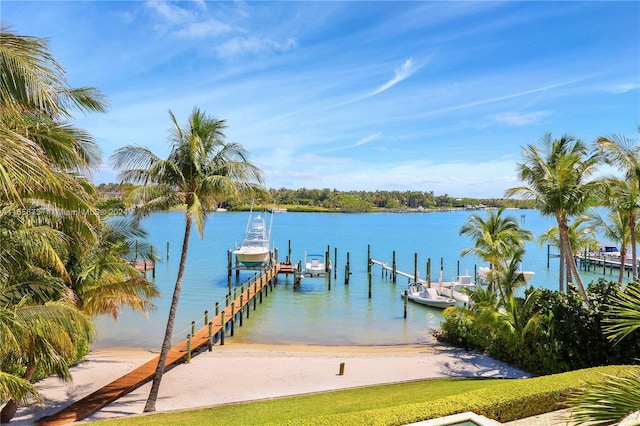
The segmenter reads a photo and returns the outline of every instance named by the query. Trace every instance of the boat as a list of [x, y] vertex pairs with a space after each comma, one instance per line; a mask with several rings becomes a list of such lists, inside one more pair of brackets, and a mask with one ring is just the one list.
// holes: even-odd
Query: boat
[[[425, 287], [424, 285], [415, 283], [410, 283], [406, 292], [408, 299], [414, 302], [431, 307], [443, 309], [452, 306], [456, 306], [456, 300], [450, 297], [439, 295], [435, 287]], [[400, 296], [404, 297], [406, 293], [402, 292]]]
[[[481, 284], [489, 284], [489, 276], [491, 269], [483, 266], [478, 268], [477, 273], [478, 279]], [[532, 271], [528, 271], [520, 270], [518, 272], [523, 275], [525, 281], [525, 285], [529, 285], [530, 280], [536, 273]]]
[[316, 277], [323, 276], [331, 272], [331, 264], [329, 260], [328, 266], [325, 262], [325, 255], [321, 254], [305, 254], [305, 267], [303, 273], [304, 276], [309, 277]]
[[270, 242], [270, 227], [267, 231], [266, 217], [262, 214], [254, 215], [252, 206], [250, 213], [245, 233], [245, 236], [240, 247], [237, 247], [233, 252], [236, 256], [237, 261], [247, 268], [258, 268], [269, 264], [271, 259]]

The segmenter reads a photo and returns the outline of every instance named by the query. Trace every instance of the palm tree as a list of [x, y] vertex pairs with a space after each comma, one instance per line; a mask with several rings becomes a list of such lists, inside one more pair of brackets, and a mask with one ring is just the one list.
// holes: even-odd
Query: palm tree
[[93, 88], [72, 88], [67, 85], [64, 68], [50, 55], [47, 40], [13, 34], [9, 28], [0, 24], [0, 147], [3, 154], [0, 158], [0, 200], [22, 203], [24, 199], [43, 199], [49, 202], [57, 202], [61, 208], [90, 210], [93, 206], [88, 186], [80, 175], [100, 163], [100, 149], [87, 133], [70, 125], [65, 121], [71, 117], [70, 107], [75, 107], [84, 112], [105, 110], [106, 101], [100, 92]]
[[84, 312], [92, 316], [103, 314], [112, 315], [116, 320], [123, 306], [145, 313], [157, 309], [150, 299], [160, 296], [157, 287], [138, 271], [130, 261], [136, 258], [154, 261], [158, 260], [158, 255], [153, 253], [153, 248], [145, 240], [147, 233], [141, 228], [138, 219], [122, 217], [114, 218], [104, 221], [98, 233], [97, 240], [92, 244], [75, 243], [67, 258], [66, 269], [69, 275], [69, 286], [74, 294], [76, 306]]
[[460, 230], [460, 235], [465, 235], [471, 237], [474, 242], [474, 248], [466, 248], [461, 251], [461, 256], [472, 254], [487, 262], [493, 267], [503, 259], [510, 256], [516, 250], [523, 247], [525, 242], [532, 240], [532, 233], [520, 227], [519, 224], [513, 216], [504, 216], [504, 207], [496, 211], [491, 209], [485, 219], [475, 214], [471, 215], [463, 225]]
[[601, 184], [596, 180], [588, 180], [595, 171], [598, 164], [598, 155], [590, 154], [587, 145], [572, 136], [564, 135], [558, 139], [553, 139], [552, 134], [546, 133], [538, 145], [528, 145], [523, 151], [524, 161], [518, 165], [520, 179], [528, 185], [508, 189], [505, 193], [506, 197], [521, 196], [532, 201], [542, 215], [555, 217], [559, 231], [560, 249], [561, 265], [559, 279], [560, 291], [564, 291], [563, 265], [568, 265], [573, 276], [584, 299], [589, 300], [576, 265], [569, 237], [569, 219], [581, 214], [594, 202], [593, 194]]
[[208, 211], [212, 208], [217, 198], [240, 191], [258, 189], [262, 179], [262, 172], [247, 159], [248, 154], [242, 146], [236, 143], [225, 143], [223, 131], [226, 122], [207, 115], [196, 107], [189, 117], [187, 125], [181, 129], [172, 111], [170, 115], [173, 127], [170, 132], [171, 152], [166, 160], [161, 159], [147, 149], [136, 146], [128, 146], [118, 149], [112, 157], [115, 169], [121, 171], [120, 175], [123, 181], [145, 184], [132, 193], [133, 198], [137, 196], [144, 202], [138, 209], [138, 214], [146, 214], [154, 210], [165, 207], [175, 201], [177, 196], [186, 205], [185, 226], [181, 257], [161, 351], [152, 386], [144, 411], [155, 411], [155, 405], [170, 344], [186, 264], [190, 233], [194, 221], [201, 238]]
[[[54, 373], [64, 380], [70, 380], [71, 377], [66, 360], [77, 353], [79, 344], [91, 342], [94, 331], [90, 318], [65, 301], [49, 302], [45, 304], [33, 304], [26, 296], [17, 305], [9, 306], [5, 305], [0, 308], [0, 326], [3, 346], [0, 350], [0, 370], [16, 375], [21, 374], [23, 381], [32, 382], [35, 372], [39, 369], [45, 374]], [[7, 402], [0, 413], [0, 423], [8, 423], [15, 414], [20, 400], [12, 397]], [[20, 392], [15, 395], [21, 397]]]
[[[580, 252], [598, 245], [598, 241], [596, 237], [597, 233], [590, 221], [591, 217], [587, 214], [579, 217], [569, 224], [568, 231], [568, 236], [572, 249], [576, 252]], [[541, 245], [548, 243], [560, 249], [560, 242], [558, 229], [557, 225], [549, 228], [539, 236], [538, 242]], [[561, 262], [564, 266], [560, 268], [566, 272], [567, 282], [571, 282], [571, 271], [564, 261], [567, 259], [561, 259]]]
[[[600, 230], [600, 232], [607, 240], [616, 242], [620, 244], [620, 254], [621, 262], [619, 272], [618, 283], [623, 284], [625, 268], [624, 263], [627, 256], [627, 248], [630, 243], [631, 239], [629, 224], [629, 217], [626, 213], [626, 209], [622, 208], [617, 208], [612, 205], [612, 210], [609, 211], [606, 219], [595, 211], [590, 211], [586, 217], [594, 228]], [[626, 183], [619, 181], [620, 185], [625, 186]]]
[[[623, 194], [627, 200], [621, 203], [628, 206], [628, 219], [631, 238], [632, 272], [634, 281], [638, 279], [636, 238], [637, 212], [640, 205], [640, 145], [637, 143], [623, 136], [614, 135], [609, 138], [603, 137], [598, 138], [597, 144], [607, 163], [619, 167], [623, 173], [624, 179], [629, 185], [629, 191]], [[640, 132], [640, 125], [637, 130]]]

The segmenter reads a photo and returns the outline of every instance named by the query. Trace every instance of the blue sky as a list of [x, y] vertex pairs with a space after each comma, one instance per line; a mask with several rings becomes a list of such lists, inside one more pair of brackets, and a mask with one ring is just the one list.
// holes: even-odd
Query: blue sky
[[599, 135], [619, 134], [637, 140], [640, 121], [640, 2], [480, 2], [409, 2], [375, 1], [321, 2], [97, 1], [1, 1], [0, 18], [19, 34], [50, 38], [51, 51], [66, 70], [71, 86], [96, 86], [110, 98], [108, 114], [76, 115], [75, 124], [90, 132], [102, 148], [106, 163], [92, 176], [97, 183], [117, 181], [107, 158], [116, 148], [130, 144], [144, 145], [163, 157], [168, 153], [169, 109], [183, 124], [195, 106], [227, 122], [227, 140], [241, 143], [251, 152], [251, 159], [264, 171], [267, 188], [335, 188], [341, 190], [420, 190], [455, 196], [502, 197], [505, 189], [517, 185], [516, 165], [521, 159], [522, 146], [537, 142], [547, 131], [557, 136], [567, 132], [590, 143]]

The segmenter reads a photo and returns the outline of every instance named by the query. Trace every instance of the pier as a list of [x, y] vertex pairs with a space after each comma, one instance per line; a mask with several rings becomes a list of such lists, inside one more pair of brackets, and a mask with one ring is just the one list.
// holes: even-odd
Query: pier
[[[192, 322], [192, 328], [185, 340], [172, 347], [168, 354], [165, 366], [165, 371], [173, 366], [184, 362], [189, 363], [193, 353], [206, 346], [211, 351], [214, 343], [218, 341], [223, 345], [226, 332], [233, 337], [236, 320], [241, 326], [244, 313], [248, 319], [252, 301], [254, 311], [258, 301], [262, 304], [263, 294], [265, 298], [271, 291], [279, 273], [291, 273], [286, 265], [275, 264], [262, 272], [258, 277], [251, 279], [240, 287], [240, 293], [233, 292], [233, 298], [221, 310], [216, 302], [214, 317], [210, 320], [206, 311], [204, 317], [204, 326], [199, 330], [195, 331], [195, 322]], [[98, 390], [66, 407], [57, 413], [39, 420], [36, 424], [45, 426], [63, 425], [82, 420], [114, 401], [139, 387], [152, 379], [159, 361], [159, 355], [137, 368]]]

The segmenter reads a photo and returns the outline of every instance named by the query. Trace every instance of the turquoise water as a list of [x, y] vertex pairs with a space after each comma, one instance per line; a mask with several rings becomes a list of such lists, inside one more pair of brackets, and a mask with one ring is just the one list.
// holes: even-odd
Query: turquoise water
[[[453, 280], [459, 272], [473, 274], [479, 260], [470, 257], [460, 258], [460, 250], [471, 245], [469, 238], [459, 236], [459, 230], [470, 214], [483, 212], [454, 211], [450, 212], [341, 214], [313, 213], [276, 213], [273, 217], [272, 240], [279, 252], [279, 260], [285, 260], [290, 240], [292, 262], [304, 261], [304, 253], [323, 253], [329, 245], [333, 262], [335, 247], [338, 251], [337, 278], [332, 280], [330, 292], [326, 278], [305, 278], [299, 288], [294, 289], [292, 276], [287, 280], [282, 276], [276, 289], [235, 333], [234, 341], [261, 343], [337, 345], [386, 345], [424, 342], [441, 320], [441, 311], [409, 303], [407, 320], [403, 318], [403, 302], [399, 293], [406, 287], [407, 279], [399, 276], [395, 285], [382, 275], [380, 266], [374, 265], [372, 276], [372, 298], [368, 299], [367, 248], [370, 244], [372, 258], [390, 263], [395, 249], [398, 270], [414, 274], [414, 253], [418, 253], [418, 267], [421, 277], [425, 277], [427, 259], [432, 258], [432, 278], [437, 278], [442, 260], [444, 280]], [[209, 216], [203, 240], [194, 232], [191, 238], [188, 260], [174, 332], [176, 343], [184, 338], [190, 329], [192, 320], [200, 327], [205, 310], [214, 311], [215, 301], [224, 304], [227, 287], [227, 252], [240, 242], [245, 230], [248, 212], [216, 212]], [[184, 212], [158, 212], [143, 221], [143, 225], [150, 235], [150, 240], [161, 253], [162, 263], [157, 264], [155, 281], [164, 296], [156, 302], [158, 309], [147, 318], [142, 314], [125, 311], [115, 323], [110, 317], [97, 318], [98, 334], [94, 347], [131, 347], [157, 350], [161, 343], [178, 266], [184, 227]], [[547, 270], [547, 247], [529, 243], [522, 268], [536, 272], [530, 284], [539, 287], [557, 289], [558, 259], [552, 259]], [[508, 211], [537, 236], [553, 224], [553, 218], [543, 218], [534, 210]], [[349, 285], [343, 284], [347, 251], [350, 255], [351, 276]], [[254, 272], [242, 271], [239, 283], [245, 282]], [[602, 275], [584, 274], [585, 283]], [[169, 260], [165, 259], [169, 243]]]

